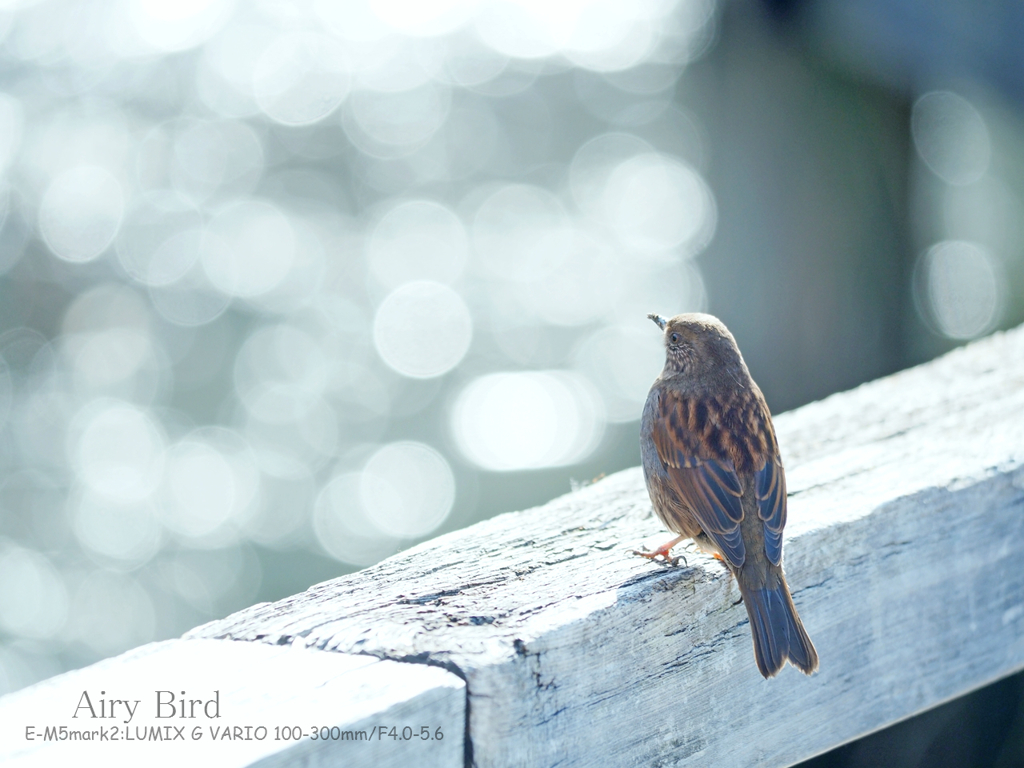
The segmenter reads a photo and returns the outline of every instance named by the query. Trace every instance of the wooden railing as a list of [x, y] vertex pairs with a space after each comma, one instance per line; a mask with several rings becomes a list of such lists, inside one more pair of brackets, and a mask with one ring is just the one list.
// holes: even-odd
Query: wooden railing
[[[661, 535], [638, 468], [621, 472], [535, 509], [506, 514], [420, 545], [376, 565], [273, 604], [261, 604], [191, 631], [182, 639], [155, 644], [0, 698], [0, 758], [40, 766], [99, 756], [110, 765], [153, 759], [223, 765], [578, 765], [783, 766], [795, 763], [1024, 668], [1024, 328], [974, 343], [926, 364], [776, 417], [790, 493], [784, 564], [796, 603], [821, 656], [821, 669], [810, 679], [787, 667], [775, 680], [762, 680], [753, 662], [746, 614], [732, 580], [720, 564], [691, 549], [680, 567], [651, 563], [629, 553]], [[81, 707], [82, 691], [141, 702], [131, 724], [186, 727], [179, 742], [87, 743], [39, 740], [43, 726], [99, 727]], [[155, 719], [156, 692], [185, 692], [203, 708], [216, 698], [220, 717]], [[214, 739], [212, 728], [252, 728], [267, 728], [264, 739]]]

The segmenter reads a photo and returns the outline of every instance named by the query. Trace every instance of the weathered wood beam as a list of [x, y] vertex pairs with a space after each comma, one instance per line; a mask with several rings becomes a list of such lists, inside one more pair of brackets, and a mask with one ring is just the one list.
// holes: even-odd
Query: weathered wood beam
[[[337, 653], [400, 661], [410, 680], [428, 664], [446, 668], [465, 680], [470, 755], [475, 765], [789, 765], [1024, 668], [1024, 328], [965, 347], [935, 361], [775, 418], [790, 491], [785, 565], [796, 603], [821, 656], [821, 671], [810, 679], [790, 668], [771, 681], [762, 680], [753, 662], [747, 616], [729, 575], [714, 561], [690, 549], [683, 567], [656, 565], [629, 554], [643, 541], [661, 536], [638, 469], [627, 470], [536, 509], [503, 515], [425, 543], [363, 571], [321, 585], [277, 603], [259, 605], [192, 631], [180, 646], [212, 638], [230, 648], [293, 646], [328, 664]], [[253, 681], [271, 696], [280, 679], [255, 668]]]

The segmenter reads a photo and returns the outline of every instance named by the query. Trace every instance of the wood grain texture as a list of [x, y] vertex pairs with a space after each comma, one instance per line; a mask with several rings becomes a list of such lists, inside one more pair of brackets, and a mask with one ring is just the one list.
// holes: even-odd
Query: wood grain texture
[[690, 549], [687, 567], [660, 566], [629, 555], [643, 540], [662, 535], [638, 469], [624, 471], [536, 509], [501, 516], [426, 543], [365, 570], [276, 603], [262, 604], [196, 629], [189, 636], [260, 641], [445, 666], [467, 680], [472, 760], [479, 766], [659, 765], [786, 766], [928, 708], [1024, 667], [1024, 329], [983, 340], [930, 363], [776, 417], [777, 434], [787, 471], [789, 506], [785, 566], [796, 604], [821, 655], [821, 671], [810, 679], [789, 668], [774, 680], [762, 680], [754, 664], [745, 610], [723, 566]]
[[[327, 654], [300, 648], [206, 640], [177, 640], [146, 645], [124, 655], [56, 677], [0, 699], [0, 764], [28, 768], [63, 765], [152, 766], [214, 765], [221, 767], [314, 768], [336, 764], [361, 768], [462, 765], [465, 722], [465, 684], [454, 675], [439, 668], [379, 660], [365, 655]], [[167, 695], [210, 702], [216, 689], [219, 705], [203, 713], [203, 706], [186, 712], [193, 717], [168, 716], [182, 711]], [[92, 731], [94, 738], [45, 741], [45, 728], [63, 725], [70, 731]], [[138, 702], [129, 718], [123, 705], [115, 705], [115, 718], [103, 717], [112, 698]], [[309, 739], [310, 729], [336, 726], [335, 739], [328, 729], [326, 741]], [[157, 710], [156, 691], [166, 691], [163, 700], [176, 708]], [[396, 739], [372, 729], [397, 726]], [[415, 738], [401, 739], [403, 727], [414, 728]], [[145, 740], [153, 727], [160, 733], [160, 741]], [[92, 712], [82, 704], [82, 692], [88, 692]], [[34, 740], [26, 740], [26, 727], [34, 728]], [[422, 739], [421, 725], [428, 727], [431, 738]], [[105, 728], [108, 738], [101, 741], [95, 731]], [[294, 725], [308, 736], [295, 739]], [[282, 738], [278, 728], [290, 729]], [[444, 738], [433, 738], [439, 729]], [[258, 727], [266, 728], [262, 739]]]

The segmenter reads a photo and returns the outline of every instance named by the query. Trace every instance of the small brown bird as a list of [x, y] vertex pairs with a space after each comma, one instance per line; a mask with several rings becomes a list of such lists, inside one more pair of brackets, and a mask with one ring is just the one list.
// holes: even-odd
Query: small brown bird
[[641, 429], [642, 464], [648, 490], [657, 516], [677, 537], [644, 557], [668, 556], [670, 549], [685, 538], [693, 538], [700, 548], [717, 555], [735, 576], [749, 617], [757, 666], [764, 678], [774, 676], [788, 660], [807, 675], [818, 669], [818, 655], [796, 611], [782, 569], [782, 535], [786, 520], [786, 487], [784, 471], [768, 407], [759, 388], [752, 379], [733, 336], [721, 321], [708, 314], [682, 314], [668, 320], [653, 314], [648, 316], [663, 330], [667, 355], [664, 369], [651, 388], [644, 408]]

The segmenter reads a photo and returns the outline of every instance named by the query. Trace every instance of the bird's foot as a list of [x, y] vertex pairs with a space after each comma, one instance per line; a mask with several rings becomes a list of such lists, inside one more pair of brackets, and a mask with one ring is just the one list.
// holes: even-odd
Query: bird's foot
[[673, 547], [686, 537], [679, 536], [652, 550], [632, 550], [632, 554], [647, 558], [655, 561], [660, 556], [667, 563], [677, 567], [680, 560], [686, 565], [688, 564], [684, 556], [670, 557], [670, 552]]
[[666, 553], [659, 551], [652, 552], [648, 551], [632, 550], [630, 553], [656, 561], [659, 556], [665, 559], [659, 561], [672, 566], [678, 566], [681, 561], [684, 566], [689, 566], [684, 556], [679, 556], [671, 557]]

